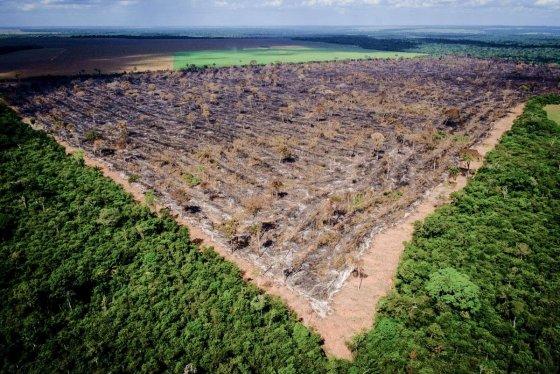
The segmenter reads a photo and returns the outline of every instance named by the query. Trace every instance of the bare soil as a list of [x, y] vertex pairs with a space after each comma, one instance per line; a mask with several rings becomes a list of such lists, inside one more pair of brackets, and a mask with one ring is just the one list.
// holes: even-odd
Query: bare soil
[[[531, 94], [555, 89], [560, 72], [549, 67], [467, 59], [448, 58], [440, 60], [368, 61], [219, 69], [201, 72], [130, 74], [125, 76], [26, 82], [2, 88], [11, 102], [25, 116], [70, 147], [84, 148], [89, 159], [101, 162], [107, 173], [141, 198], [146, 190], [156, 191], [157, 205], [169, 208], [181, 223], [188, 224], [194, 237], [205, 239], [223, 256], [236, 262], [257, 285], [284, 299], [304, 321], [323, 335], [327, 352], [344, 358], [350, 355], [344, 343], [359, 330], [370, 326], [377, 301], [390, 288], [404, 241], [411, 236], [412, 222], [425, 216], [451, 191], [461, 188], [467, 179], [455, 172], [471, 173], [477, 161], [510, 125], [513, 114], [507, 113]], [[475, 149], [485, 138], [487, 145]]]
[[[0, 79], [20, 78], [53, 75], [67, 75], [132, 72], [173, 70], [173, 55], [177, 52], [205, 50], [217, 50], [233, 48], [254, 48], [264, 46], [276, 46], [291, 45], [295, 42], [287, 38], [268, 38], [180, 39], [140, 39], [118, 38], [101, 38], [39, 37], [23, 37], [19, 36], [15, 38], [5, 38], [0, 41], [0, 47], [12, 47], [20, 45], [32, 45], [42, 48], [24, 50], [0, 55]], [[302, 45], [314, 44], [303, 42], [296, 42]]]

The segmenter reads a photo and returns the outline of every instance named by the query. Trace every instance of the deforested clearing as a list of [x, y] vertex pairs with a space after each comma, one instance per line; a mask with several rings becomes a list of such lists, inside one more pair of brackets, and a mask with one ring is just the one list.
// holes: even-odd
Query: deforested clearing
[[381, 60], [259, 66], [181, 72], [128, 74], [115, 76], [30, 81], [3, 87], [9, 100], [23, 115], [70, 145], [84, 149], [88, 156], [102, 160], [146, 191], [147, 202], [167, 206], [175, 213], [210, 235], [217, 242], [259, 267], [263, 274], [308, 298], [315, 311], [322, 315], [329, 311], [329, 301], [351, 275], [361, 277], [360, 257], [376, 234], [406, 216], [430, 189], [443, 182], [452, 182], [457, 173], [469, 174], [470, 163], [479, 158], [471, 148], [490, 131], [492, 124], [529, 96], [557, 88], [560, 71], [556, 67], [464, 58]]

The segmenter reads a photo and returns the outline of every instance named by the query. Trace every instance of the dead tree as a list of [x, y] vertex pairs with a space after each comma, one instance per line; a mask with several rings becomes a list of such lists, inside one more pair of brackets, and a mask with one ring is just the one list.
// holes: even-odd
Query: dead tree
[[372, 145], [373, 143], [373, 149], [376, 156], [376, 160], [379, 160], [379, 155], [380, 151], [384, 144], [385, 140], [385, 136], [378, 132], [376, 132], [371, 135]]

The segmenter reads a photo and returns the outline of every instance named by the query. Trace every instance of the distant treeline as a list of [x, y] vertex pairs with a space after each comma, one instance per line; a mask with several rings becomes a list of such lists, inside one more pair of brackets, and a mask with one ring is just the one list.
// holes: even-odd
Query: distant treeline
[[528, 49], [533, 48], [545, 48], [560, 49], [560, 43], [541, 42], [537, 43], [533, 41], [529, 41], [526, 43], [511, 41], [489, 41], [470, 39], [442, 38], [421, 38], [417, 40], [419, 44], [425, 43], [432, 44], [457, 44], [481, 47], [500, 48], [524, 48]]
[[503, 48], [545, 48], [560, 49], [560, 42], [556, 43], [552, 42], [538, 42], [532, 41], [524, 43], [513, 41], [489, 41], [472, 39], [456, 38], [435, 38], [431, 37], [411, 38], [381, 38], [365, 36], [357, 36], [344, 35], [340, 36], [299, 37], [294, 38], [294, 40], [321, 42], [339, 44], [353, 45], [368, 49], [387, 51], [409, 51], [423, 44], [455, 44], [475, 46], [480, 47]]
[[206, 40], [227, 39], [231, 39], [226, 37], [208, 37], [186, 36], [167, 34], [143, 35], [116, 34], [82, 34], [80, 35], [71, 35], [70, 38], [85, 39], [136, 39], [143, 40], [176, 39], [183, 39], [188, 40], [199, 39]]
[[418, 43], [407, 39], [387, 38], [376, 38], [364, 36], [351, 36], [341, 35], [339, 36], [329, 36], [307, 37], [301, 37], [293, 38], [294, 40], [305, 41], [329, 43], [358, 46], [362, 48], [383, 51], [391, 51], [400, 52], [409, 51], [417, 47]]
[[529, 39], [525, 42], [510, 40], [503, 41], [459, 38], [446, 38], [424, 37], [415, 38], [407, 37], [399, 37], [381, 38], [357, 35], [334, 35], [332, 36], [298, 37], [293, 40], [329, 43], [358, 46], [362, 48], [383, 51], [410, 52], [420, 52], [438, 56], [448, 54], [486, 58], [501, 58], [518, 61], [524, 61], [542, 63], [560, 62], [560, 41], [542, 40]]

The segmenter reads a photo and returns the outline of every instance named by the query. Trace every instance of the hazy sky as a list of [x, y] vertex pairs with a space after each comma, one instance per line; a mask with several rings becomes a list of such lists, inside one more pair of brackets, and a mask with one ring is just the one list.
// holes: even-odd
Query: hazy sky
[[495, 25], [549, 25], [560, 26], [560, 0], [340, 0], [130, 0], [0, 0], [0, 26], [245, 26], [298, 25]]

